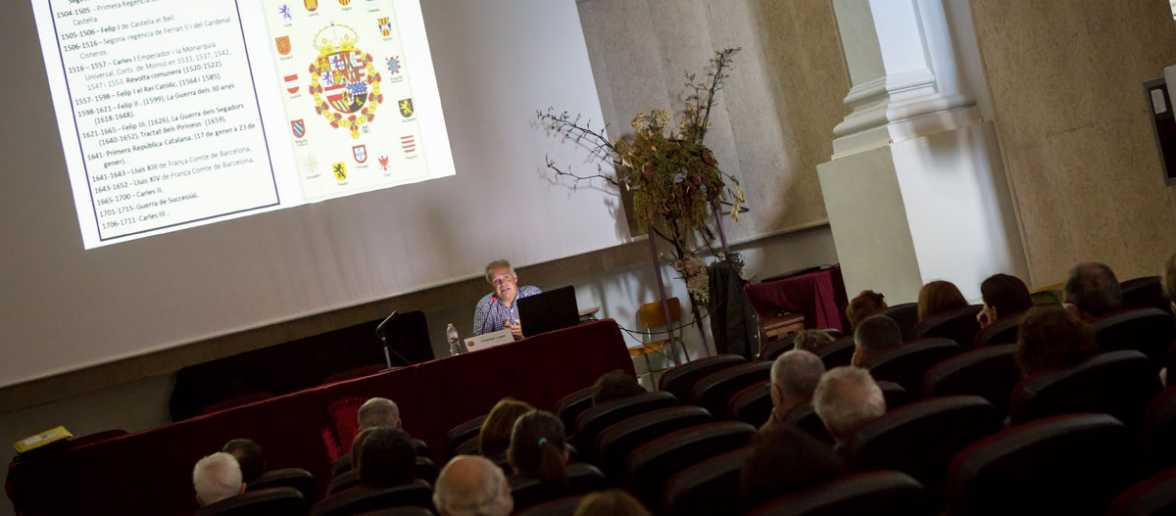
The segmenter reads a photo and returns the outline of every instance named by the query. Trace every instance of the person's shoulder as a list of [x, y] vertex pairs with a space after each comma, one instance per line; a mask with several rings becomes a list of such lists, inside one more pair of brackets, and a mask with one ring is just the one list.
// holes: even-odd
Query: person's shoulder
[[494, 295], [493, 292], [486, 294], [480, 298], [477, 304], [478, 307], [487, 306], [490, 304], [492, 296]]

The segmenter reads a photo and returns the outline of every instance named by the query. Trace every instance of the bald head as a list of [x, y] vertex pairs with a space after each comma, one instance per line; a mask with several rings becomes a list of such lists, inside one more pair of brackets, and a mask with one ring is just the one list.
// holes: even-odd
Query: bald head
[[360, 431], [370, 428], [388, 428], [400, 430], [402, 426], [398, 406], [391, 400], [380, 397], [375, 397], [366, 401], [358, 410], [357, 419], [358, 426]]
[[510, 487], [501, 468], [485, 458], [477, 456], [459, 455], [450, 461], [441, 471], [437, 479], [433, 502], [441, 516], [508, 516], [513, 510], [513, 502], [510, 491]]
[[813, 405], [816, 412], [828, 430], [839, 443], [844, 443], [865, 424], [884, 415], [886, 411], [886, 405], [883, 393], [867, 370], [856, 367], [836, 367], [829, 371], [821, 378], [813, 397]]

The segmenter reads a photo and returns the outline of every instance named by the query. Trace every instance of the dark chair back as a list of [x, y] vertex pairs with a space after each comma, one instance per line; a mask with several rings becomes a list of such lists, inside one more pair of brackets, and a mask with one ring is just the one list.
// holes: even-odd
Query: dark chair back
[[298, 490], [290, 487], [279, 487], [275, 488], [252, 491], [217, 502], [201, 508], [196, 512], [196, 516], [277, 516], [300, 515], [306, 514], [307, 508], [307, 501]]
[[280, 487], [289, 487], [298, 490], [305, 500], [318, 500], [318, 487], [316, 477], [307, 470], [299, 468], [281, 468], [267, 471], [247, 486], [249, 492]]
[[431, 451], [427, 443], [423, 439], [412, 438], [410, 441], [412, 445], [417, 456], [424, 457], [432, 457]]
[[922, 485], [910, 476], [894, 471], [881, 471], [846, 476], [819, 487], [786, 496], [761, 504], [748, 514], [755, 516], [840, 516], [844, 515], [867, 516], [930, 516], [933, 511]]
[[314, 506], [311, 513], [315, 516], [337, 516], [354, 515], [401, 506], [432, 507], [432, 490], [430, 485], [421, 479], [408, 484], [389, 488], [372, 488], [361, 485], [349, 488], [329, 496]]
[[740, 390], [729, 399], [726, 412], [726, 417], [742, 421], [756, 426], [764, 424], [771, 415], [773, 408], [770, 390], [770, 380], [765, 380], [751, 385]]
[[1135, 350], [1146, 355], [1151, 360], [1156, 371], [1167, 365], [1170, 347], [1176, 339], [1176, 322], [1169, 312], [1153, 308], [1142, 308], [1118, 314], [1099, 320], [1093, 324], [1100, 351]]
[[853, 355], [855, 347], [854, 341], [852, 336], [848, 336], [839, 338], [815, 351], [815, 354], [819, 356], [827, 370], [836, 367], [849, 365]]
[[930, 493], [940, 494], [948, 466], [955, 454], [971, 443], [1003, 429], [1003, 418], [985, 399], [975, 396], [957, 396], [932, 399], [913, 403], [893, 411], [865, 425], [856, 433], [847, 450], [850, 464], [857, 470], [891, 469], [907, 473], [925, 485]]
[[871, 376], [878, 381], [891, 381], [899, 384], [909, 391], [917, 393], [921, 390], [925, 373], [933, 366], [959, 353], [961, 349], [954, 341], [944, 338], [928, 338], [907, 343], [878, 357], [869, 368]]
[[1132, 428], [1140, 429], [1146, 405], [1161, 388], [1159, 380], [1146, 356], [1136, 351], [1115, 351], [1097, 355], [1073, 368], [1036, 374], [1025, 379], [1014, 388], [1010, 411], [1010, 422], [1019, 423], [1052, 415], [1085, 412], [1110, 414]]
[[883, 394], [888, 411], [905, 405], [913, 401], [916, 397], [899, 384], [889, 381], [878, 381], [876, 382]]
[[751, 448], [743, 448], [712, 457], [687, 468], [673, 475], [667, 483], [664, 505], [672, 516], [707, 516], [730, 513], [732, 508], [740, 506], [740, 474], [744, 464], [751, 453]]
[[794, 334], [785, 334], [774, 339], [764, 342], [758, 356], [758, 360], [765, 361], [773, 361], [780, 355], [787, 351], [794, 349]]
[[327, 494], [329, 495], [333, 495], [355, 486], [359, 483], [358, 473], [353, 469], [339, 474], [334, 477], [329, 484]]
[[1118, 496], [1112, 503], [1110, 508], [1107, 512], [1107, 516], [1171, 516], [1176, 515], [1176, 468], [1170, 468], [1133, 486]]
[[815, 411], [814, 407], [810, 404], [805, 404], [795, 408], [789, 412], [787, 419], [787, 423], [799, 429], [813, 437], [823, 442], [832, 444], [834, 440]]
[[512, 479], [512, 497], [514, 501], [514, 508], [516, 512], [525, 510], [533, 506], [550, 501], [571, 496], [578, 496], [607, 488], [607, 480], [598, 468], [589, 464], [579, 463], [568, 464], [567, 471], [566, 484], [557, 487], [544, 484], [537, 479], [525, 478], [518, 478]]
[[439, 469], [431, 458], [417, 455], [414, 470], [414, 474], [417, 479], [423, 480], [429, 484], [433, 484], [439, 474]]
[[476, 455], [480, 454], [480, 443], [479, 436], [476, 435], [459, 444], [452, 451], [451, 456], [462, 455]]
[[1176, 465], [1176, 386], [1168, 388], [1152, 399], [1147, 408], [1143, 433], [1143, 443], [1151, 464], [1163, 467]]
[[570, 432], [575, 430], [578, 415], [592, 407], [592, 396], [593, 388], [591, 386], [575, 391], [563, 397], [557, 402], [556, 409], [556, 414], [563, 422], [566, 429]]
[[984, 347], [963, 353], [943, 361], [929, 369], [924, 377], [923, 395], [927, 397], [961, 395], [976, 395], [984, 398], [996, 408], [997, 412], [1003, 415], [1008, 413], [1010, 397], [1014, 388], [1021, 379], [1021, 374], [1015, 359], [1016, 343]]
[[979, 323], [976, 318], [983, 306], [977, 305], [970, 305], [961, 308], [931, 317], [924, 321], [920, 322], [916, 330], [917, 338], [921, 339], [932, 338], [945, 338], [953, 341], [962, 347], [971, 347], [980, 330]]
[[728, 400], [737, 392], [746, 387], [769, 378], [772, 362], [752, 362], [731, 367], [712, 373], [696, 382], [691, 392], [691, 402], [706, 408], [713, 414], [724, 414]]
[[1055, 417], [1010, 428], [971, 445], [956, 456], [950, 467], [946, 492], [948, 511], [952, 516], [971, 516], [1009, 514], [1032, 514], [1103, 515], [1111, 498], [1134, 480], [1136, 456], [1128, 429], [1119, 421], [1105, 414], [1080, 414]]
[[629, 454], [626, 463], [625, 483], [631, 492], [641, 500], [651, 512], [659, 513], [663, 499], [663, 489], [668, 478], [687, 467], [724, 452], [734, 450], [748, 445], [756, 430], [752, 426], [741, 422], [724, 421], [703, 424], [673, 432], [642, 445]]
[[624, 399], [608, 402], [588, 409], [581, 413], [577, 419], [577, 430], [575, 436], [575, 445], [582, 459], [594, 463], [596, 454], [595, 445], [597, 436], [607, 427], [633, 416], [659, 409], [679, 405], [678, 399], [672, 394], [664, 391], [659, 391], [639, 395]]
[[670, 369], [664, 372], [658, 382], [658, 390], [671, 392], [679, 399], [687, 399], [695, 382], [712, 373], [725, 368], [745, 363], [746, 359], [740, 355], [734, 354], [723, 354], [717, 356], [702, 358], [693, 361]]
[[1170, 304], [1165, 294], [1160, 276], [1147, 276], [1123, 281], [1120, 285], [1124, 305], [1135, 308], [1154, 308], [1168, 312]]
[[634, 416], [610, 426], [599, 434], [597, 439], [598, 463], [609, 476], [618, 477], [623, 474], [626, 458], [630, 452], [645, 443], [670, 432], [712, 421], [711, 414], [700, 406], [676, 406], [661, 409]]
[[[1017, 342], [1018, 335], [1020, 324], [1023, 318], [1023, 314], [1007, 317], [1001, 319], [982, 330], [976, 341], [977, 346], [984, 347], [998, 345], [1013, 344]], [[960, 344], [967, 347], [972, 343]]]
[[516, 512], [516, 516], [573, 516], [578, 508], [583, 498], [582, 496], [570, 496], [546, 502], [533, 506], [521, 512]]
[[451, 455], [457, 455], [456, 450], [458, 446], [472, 438], [476, 438], [480, 433], [481, 427], [487, 415], [482, 415], [466, 421], [454, 427], [446, 432], [446, 439], [449, 451]]
[[883, 314], [891, 318], [898, 324], [903, 336], [904, 341], [910, 341], [917, 338], [916, 332], [917, 320], [917, 303], [903, 303], [887, 307]]

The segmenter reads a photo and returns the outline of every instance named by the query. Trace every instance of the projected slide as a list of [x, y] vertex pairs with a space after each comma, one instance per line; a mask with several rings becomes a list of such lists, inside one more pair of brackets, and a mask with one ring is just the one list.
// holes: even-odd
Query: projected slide
[[87, 248], [326, 199], [452, 175], [454, 171], [418, 0], [33, 0], [41, 42], [84, 244]]

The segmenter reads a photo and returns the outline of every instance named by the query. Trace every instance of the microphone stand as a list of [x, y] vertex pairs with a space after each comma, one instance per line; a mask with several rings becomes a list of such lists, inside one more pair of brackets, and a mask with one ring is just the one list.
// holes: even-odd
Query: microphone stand
[[394, 310], [381, 322], [377, 325], [375, 332], [382, 344], [387, 369], [392, 369], [391, 355], [395, 355], [398, 360], [406, 366], [410, 365], [410, 361], [394, 350], [389, 347], [388, 341], [384, 327], [398, 316], [398, 311]]

